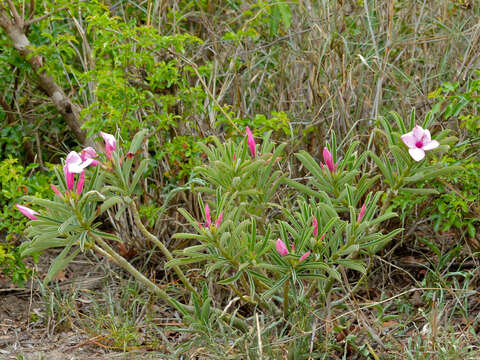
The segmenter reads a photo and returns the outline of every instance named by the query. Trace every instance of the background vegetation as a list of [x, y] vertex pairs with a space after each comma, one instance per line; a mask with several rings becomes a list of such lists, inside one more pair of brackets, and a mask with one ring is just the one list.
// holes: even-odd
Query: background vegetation
[[[260, 183], [263, 174], [256, 174], [241, 190], [260, 189], [266, 195], [275, 183], [271, 197], [230, 200], [240, 208], [246, 203], [243, 214], [230, 214], [240, 223], [253, 213], [258, 232], [265, 236], [268, 222], [289, 220], [289, 213], [282, 218], [279, 209], [291, 207], [292, 213], [310, 205], [300, 204], [287, 185], [274, 182], [278, 174], [306, 185], [312, 169], [294, 153], [304, 150], [320, 163], [325, 144], [336, 150], [358, 185], [362, 176], [372, 180], [368, 188], [386, 214], [394, 210], [399, 216], [384, 220], [380, 229], [384, 234], [403, 228], [382, 251], [368, 256], [364, 276], [350, 264], [326, 303], [344, 300], [317, 313], [313, 304], [300, 304], [306, 311], [280, 322], [280, 314], [260, 302], [234, 304], [227, 281], [222, 284], [214, 269], [203, 272], [197, 263], [183, 268], [199, 293], [198, 305], [216, 293], [223, 307], [233, 308], [251, 326], [245, 334], [202, 309], [197, 317], [179, 320], [173, 311], [159, 310], [160, 323], [182, 323], [167, 329], [143, 310], [160, 302], [126, 274], [110, 281], [107, 293], [94, 293], [88, 318], [79, 314], [74, 297], [44, 289], [47, 312], [39, 320], [62, 329], [75, 326], [102, 336], [108, 346], [125, 351], [140, 348], [157, 350], [175, 358], [181, 352], [211, 358], [230, 356], [234, 358], [321, 358], [423, 358], [465, 359], [478, 357], [478, 263], [480, 208], [479, 24], [480, 4], [470, 1], [363, 0], [315, 1], [182, 1], [34, 1], [0, 1], [0, 134], [0, 230], [5, 235], [0, 246], [0, 269], [21, 286], [33, 270], [18, 252], [26, 222], [14, 207], [26, 195], [50, 199], [55, 167], [67, 152], [91, 145], [102, 149], [96, 136], [99, 131], [115, 134], [126, 153], [136, 132], [146, 129], [145, 140], [136, 150], [135, 169], [143, 158], [150, 161], [134, 193], [140, 217], [148, 230], [171, 251], [181, 251], [195, 244], [199, 237], [178, 236], [199, 230], [182, 215], [189, 212], [197, 222], [204, 219], [204, 201], [220, 211], [230, 190], [211, 180], [219, 178], [218, 162], [227, 160], [207, 150], [223, 142], [242, 148], [245, 127], [249, 125], [263, 151], [281, 158], [272, 170], [273, 182]], [[376, 161], [366, 153], [388, 154], [392, 144], [387, 124], [399, 133], [398, 120], [421, 124], [428, 116], [432, 135], [447, 131], [457, 138], [448, 151], [429, 156], [431, 166], [461, 166], [461, 170], [413, 183], [417, 189], [434, 189], [422, 192], [393, 191], [391, 197], [379, 195], [394, 185], [382, 179]], [[103, 217], [104, 230], [117, 234], [123, 242], [119, 252], [160, 286], [169, 287], [178, 280], [170, 260], [144, 237], [128, 211]], [[352, 146], [365, 163], [357, 164], [346, 155]], [[348, 213], [332, 200], [340, 219], [347, 221]], [[360, 208], [367, 191], [355, 195], [354, 208]], [[247, 284], [241, 291], [253, 293]], [[319, 225], [328, 226], [328, 218]], [[274, 153], [281, 146], [284, 153]]]

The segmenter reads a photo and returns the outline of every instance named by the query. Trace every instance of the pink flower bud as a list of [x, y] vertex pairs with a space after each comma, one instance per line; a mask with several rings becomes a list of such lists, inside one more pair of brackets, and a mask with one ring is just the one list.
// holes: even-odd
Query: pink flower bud
[[327, 234], [323, 234], [320, 238], [319, 240], [320, 242], [323, 241], [326, 235]]
[[81, 195], [83, 188], [85, 180], [85, 171], [83, 171], [80, 175], [79, 179], [77, 183], [77, 187], [76, 189], [77, 195]]
[[365, 214], [366, 208], [365, 203], [364, 203], [361, 208], [360, 212], [358, 216], [357, 222], [360, 223], [362, 220]]
[[58, 197], [62, 199], [64, 198], [62, 194], [60, 192], [56, 187], [55, 185], [51, 184], [51, 187], [54, 192]]
[[208, 204], [206, 204], [204, 209], [205, 213], [205, 219], [206, 221], [205, 225], [206, 227], [210, 227], [211, 223], [211, 219], [210, 210]]
[[318, 234], [318, 222], [315, 216], [313, 219], [313, 235], [315, 238]]
[[37, 212], [27, 207], [17, 204], [16, 205], [17, 209], [25, 216], [30, 219], [33, 220], [37, 220], [38, 218], [34, 215], [38, 214]]
[[276, 251], [280, 254], [278, 255], [284, 256], [288, 254], [289, 254], [289, 252], [284, 242], [280, 239], [278, 239], [276, 243]]
[[217, 228], [220, 227], [223, 217], [223, 212], [221, 212], [218, 217], [215, 224]]
[[299, 262], [301, 262], [305, 260], [311, 253], [309, 250], [308, 252], [307, 252], [303, 255], [300, 257]]
[[333, 159], [332, 155], [329, 150], [325, 147], [324, 146], [323, 152], [323, 156], [325, 163], [331, 172], [337, 171], [336, 170], [336, 164], [333, 163]]
[[246, 129], [247, 139], [247, 144], [250, 150], [252, 158], [255, 158], [255, 141], [252, 133], [249, 127], [247, 125]]
[[105, 142], [105, 149], [106, 155], [108, 159], [111, 159], [112, 155], [112, 151], [115, 151], [116, 147], [116, 140], [114, 136], [110, 134], [102, 132], [100, 132], [100, 136], [101, 135]]

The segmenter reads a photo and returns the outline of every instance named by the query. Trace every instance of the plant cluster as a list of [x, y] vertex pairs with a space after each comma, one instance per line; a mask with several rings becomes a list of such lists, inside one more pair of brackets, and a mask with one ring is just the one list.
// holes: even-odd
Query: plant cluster
[[[385, 233], [381, 224], [397, 215], [388, 209], [392, 195], [400, 191], [424, 194], [431, 190], [411, 187], [413, 183], [457, 171], [458, 167], [429, 164], [427, 150], [447, 150], [449, 141], [446, 132], [439, 133], [434, 141], [427, 129], [432, 117], [428, 117], [421, 126], [415, 125], [413, 116], [408, 126], [397, 116], [396, 129], [383, 122], [389, 152], [380, 157], [370, 151], [359, 153], [358, 142], [353, 142], [344, 153], [337, 145], [335, 135], [323, 152], [323, 163], [318, 163], [305, 151], [295, 154], [309, 173], [307, 182], [290, 179], [283, 169], [285, 159], [284, 144], [276, 145], [267, 132], [258, 145], [251, 130], [247, 126], [245, 138], [241, 142], [213, 140], [213, 145], [199, 144], [207, 156], [207, 164], [194, 169], [202, 185], [196, 187], [202, 218], [182, 208], [178, 210], [188, 222], [190, 231], [175, 233], [174, 238], [186, 240], [185, 246], [172, 252], [162, 241], [148, 230], [139, 214], [137, 201], [141, 191], [138, 185], [148, 167], [148, 159], [142, 159], [138, 151], [146, 139], [147, 131], [141, 131], [134, 137], [126, 153], [112, 134], [100, 133], [105, 142], [105, 154], [99, 154], [91, 147], [66, 155], [62, 174], [56, 170], [57, 184], [51, 184], [56, 196], [51, 200], [29, 196], [24, 198], [36, 206], [36, 210], [17, 204], [17, 208], [31, 220], [26, 232], [32, 240], [21, 245], [23, 257], [54, 247], [63, 249], [51, 266], [45, 279], [47, 283], [80, 252], [91, 250], [115, 262], [161, 299], [181, 312], [186, 328], [180, 329], [208, 336], [217, 327], [227, 324], [241, 333], [248, 331], [250, 317], [262, 315], [263, 321], [282, 327], [295, 319], [296, 328], [285, 327], [283, 331], [311, 332], [312, 316], [326, 315], [331, 308], [341, 306], [347, 295], [358, 291], [365, 280], [372, 262], [372, 257], [401, 232], [401, 227]], [[166, 291], [144, 275], [114, 249], [110, 243], [121, 241], [119, 237], [106, 231], [101, 217], [108, 212], [114, 219], [126, 211], [131, 211], [136, 228], [167, 258], [166, 269], [174, 272], [181, 285]], [[291, 351], [305, 351], [306, 338], [301, 337], [291, 343]], [[386, 191], [371, 191], [382, 176]], [[195, 268], [201, 272], [194, 278], [188, 275]], [[377, 167], [366, 170], [370, 158]], [[356, 279], [354, 287], [350, 289], [352, 275]], [[273, 355], [278, 349], [272, 346], [269, 350]], [[319, 342], [314, 351], [322, 351]], [[287, 197], [286, 201], [279, 198], [280, 193]]]

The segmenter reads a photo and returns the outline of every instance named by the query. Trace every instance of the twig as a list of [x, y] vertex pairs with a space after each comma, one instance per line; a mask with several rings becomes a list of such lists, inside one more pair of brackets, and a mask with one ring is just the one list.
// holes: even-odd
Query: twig
[[67, 9], [67, 7], [64, 7], [57, 9], [50, 12], [39, 17], [27, 20], [24, 25], [26, 27], [31, 25], [35, 23], [43, 20], [49, 17], [57, 12]]
[[255, 313], [257, 330], [258, 338], [259, 357], [259, 359], [261, 359], [263, 358], [262, 342], [261, 337], [261, 332], [259, 320], [258, 313]]
[[11, 0], [6, 0], [9, 5], [9, 7], [15, 21], [15, 24], [21, 28], [23, 28], [24, 24], [24, 22], [22, 18], [20, 16], [16, 8], [16, 7]]

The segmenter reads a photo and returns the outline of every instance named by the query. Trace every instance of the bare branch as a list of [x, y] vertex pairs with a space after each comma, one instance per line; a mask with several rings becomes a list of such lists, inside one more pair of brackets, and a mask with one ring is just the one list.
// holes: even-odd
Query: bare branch
[[15, 6], [12, 1], [13, 0], [6, 0], [9, 5], [10, 9], [11, 12], [15, 21], [15, 24], [19, 26], [21, 28], [23, 28], [24, 21], [23, 20], [20, 16]]
[[15, 120], [14, 112], [13, 110], [3, 97], [0, 96], [0, 106], [3, 108], [6, 115], [7, 121], [9, 124], [14, 122]]
[[30, 19], [25, 22], [25, 26], [29, 26], [35, 23], [43, 20], [49, 17], [55, 13], [66, 9], [68, 7], [64, 7], [57, 9], [41, 16], [36, 18]]
[[29, 15], [27, 21], [32, 19], [35, 13], [36, 4], [35, 0], [30, 0], [29, 11]]

